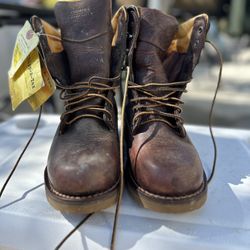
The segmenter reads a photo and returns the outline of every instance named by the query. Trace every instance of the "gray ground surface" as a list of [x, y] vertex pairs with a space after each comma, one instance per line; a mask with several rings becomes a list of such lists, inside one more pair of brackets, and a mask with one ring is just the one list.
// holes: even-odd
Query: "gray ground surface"
[[[239, 57], [241, 59], [236, 59], [232, 62], [225, 62], [223, 66], [223, 72], [221, 85], [218, 94], [214, 110], [214, 124], [221, 126], [232, 127], [239, 127], [250, 128], [250, 50], [244, 51], [244, 55], [249, 55], [246, 59]], [[184, 101], [185, 99], [184, 114], [187, 122], [198, 124], [206, 124], [208, 119], [208, 113], [211, 106], [211, 102], [213, 97], [217, 82], [219, 67], [215, 64], [211, 65], [207, 63], [201, 63], [197, 68], [194, 74], [194, 80], [189, 84], [188, 88], [189, 92], [183, 96]]]

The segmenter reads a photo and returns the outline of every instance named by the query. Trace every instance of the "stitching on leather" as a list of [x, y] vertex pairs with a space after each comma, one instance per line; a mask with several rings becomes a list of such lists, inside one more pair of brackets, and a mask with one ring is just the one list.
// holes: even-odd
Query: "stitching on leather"
[[180, 196], [172, 196], [174, 197], [167, 196], [163, 196], [155, 194], [153, 194], [146, 190], [140, 187], [136, 182], [130, 172], [130, 177], [134, 184], [137, 188], [142, 194], [147, 196], [147, 198], [159, 199], [163, 200], [167, 200], [174, 201], [183, 200], [197, 196], [205, 190], [206, 186], [206, 179], [204, 174], [203, 182], [200, 189], [194, 193], [188, 195]]
[[66, 195], [55, 190], [52, 185], [47, 175], [47, 172], [46, 174], [46, 178], [48, 181], [48, 189], [54, 193], [54, 194], [59, 196], [60, 197], [71, 199], [79, 200], [84, 199], [94, 198], [110, 192], [111, 191], [117, 186], [120, 180], [119, 178], [118, 180], [112, 187], [107, 190], [103, 192], [98, 193], [91, 195], [83, 196], [85, 195], [81, 196], [74, 196]]
[[202, 188], [195, 192], [195, 193], [183, 196], [176, 196], [172, 197], [157, 195], [151, 193], [145, 190], [138, 186], [139, 190], [149, 196], [149, 198], [161, 199], [166, 200], [182, 200], [194, 197], [199, 195], [204, 189], [205, 183], [203, 182], [201, 187]]

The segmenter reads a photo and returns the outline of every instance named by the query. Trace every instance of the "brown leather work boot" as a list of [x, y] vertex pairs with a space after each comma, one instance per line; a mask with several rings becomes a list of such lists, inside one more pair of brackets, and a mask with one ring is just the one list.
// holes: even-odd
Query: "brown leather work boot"
[[53, 77], [57, 82], [57, 86], [62, 89], [61, 97], [65, 104], [65, 111], [61, 117], [61, 122], [58, 128], [51, 147], [45, 172], [45, 182], [47, 198], [51, 205], [57, 209], [64, 211], [91, 213], [108, 207], [116, 202], [120, 176], [119, 169], [119, 152], [117, 126], [117, 115], [114, 97], [115, 84], [119, 78], [114, 73], [118, 71], [114, 66], [111, 70], [111, 44], [113, 37], [113, 32], [111, 24], [111, 9], [110, 0], [86, 0], [74, 2], [58, 2], [55, 7], [55, 13], [58, 25], [61, 30], [62, 48], [57, 51], [53, 51], [53, 45], [60, 44], [56, 38], [51, 36], [60, 36], [52, 28], [40, 20], [34, 19], [33, 22], [37, 29], [43, 30], [48, 36], [40, 36], [44, 38], [43, 50], [46, 46], [48, 50], [44, 52], [45, 59]]
[[126, 120], [127, 124], [127, 135], [130, 163], [127, 170], [129, 188], [135, 198], [146, 208], [161, 212], [184, 212], [200, 208], [206, 200], [207, 190], [207, 180], [198, 154], [183, 127], [183, 120], [180, 115], [181, 111], [181, 96], [185, 89], [187, 84], [192, 78], [192, 73], [199, 60], [201, 51], [204, 46], [206, 36], [209, 26], [208, 16], [203, 14], [191, 19], [179, 26], [175, 18], [153, 9], [131, 7], [127, 9], [129, 18], [128, 31], [128, 64], [132, 71], [130, 77]]

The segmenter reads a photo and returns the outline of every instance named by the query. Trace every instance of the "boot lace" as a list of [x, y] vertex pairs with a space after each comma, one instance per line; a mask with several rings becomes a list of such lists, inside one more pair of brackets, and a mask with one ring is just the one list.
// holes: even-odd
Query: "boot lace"
[[[61, 90], [60, 99], [64, 101], [64, 111], [61, 116], [62, 128], [66, 125], [70, 125], [78, 120], [82, 118], [94, 118], [103, 121], [106, 116], [108, 120], [112, 122], [114, 120], [112, 111], [114, 108], [114, 104], [107, 96], [107, 91], [114, 91], [120, 86], [110, 86], [109, 82], [116, 82], [120, 79], [120, 75], [113, 78], [107, 78], [94, 76], [87, 82], [78, 82], [70, 86], [65, 86], [57, 82], [57, 88]], [[101, 100], [101, 103], [96, 105], [86, 105], [86, 102], [93, 100], [97, 101], [97, 99]], [[110, 105], [111, 109], [105, 108], [105, 104]], [[98, 82], [93, 80], [100, 80]]]
[[[135, 113], [132, 122], [133, 126], [139, 122], [141, 118], [145, 116], [148, 118], [141, 122], [140, 121], [140, 125], [144, 125], [153, 122], [162, 122], [175, 129], [177, 126], [170, 122], [167, 118], [173, 118], [178, 122], [175, 124], [182, 124], [185, 122], [181, 116], [182, 108], [179, 106], [184, 103], [180, 98], [173, 96], [178, 92], [180, 93], [187, 92], [185, 88], [187, 83], [188, 83], [192, 80], [187, 80], [189, 81], [185, 81], [166, 83], [149, 83], [141, 85], [133, 82], [128, 82], [128, 90], [135, 90], [144, 96], [130, 99], [130, 103], [135, 103], [132, 108]], [[156, 92], [160, 91], [168, 91], [168, 93], [160, 97]], [[164, 111], [160, 111], [159, 107], [165, 107]]]

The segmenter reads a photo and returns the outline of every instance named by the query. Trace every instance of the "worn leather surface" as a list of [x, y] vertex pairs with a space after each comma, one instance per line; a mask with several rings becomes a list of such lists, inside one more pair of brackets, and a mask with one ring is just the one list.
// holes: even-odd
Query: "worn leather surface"
[[[114, 120], [111, 127], [108, 122], [98, 120], [94, 118], [82, 118], [67, 126], [61, 131], [59, 126], [53, 141], [48, 158], [47, 169], [50, 182], [55, 190], [63, 194], [75, 196], [80, 195], [93, 195], [107, 190], [116, 184], [119, 178], [119, 154], [117, 128], [116, 124]], [[93, 76], [107, 77], [105, 78], [113, 77], [110, 72], [111, 46], [111, 42], [113, 34], [111, 26], [111, 8], [109, 0], [87, 0], [76, 2], [58, 2], [55, 8], [55, 13], [58, 24], [61, 30], [62, 40], [70, 70], [70, 82], [66, 83], [70, 86], [76, 82], [87, 81]], [[87, 104], [99, 103], [103, 101], [95, 99]], [[107, 93], [107, 94], [114, 104], [113, 94]], [[112, 110], [115, 121], [116, 112], [115, 108]], [[94, 38], [93, 36], [104, 33], [99, 37]]]
[[163, 14], [162, 12], [154, 9], [140, 8], [141, 16], [140, 29], [139, 36], [137, 42], [136, 52], [134, 54], [135, 79], [136, 83], [163, 82], [167, 81], [167, 77], [162, 63], [167, 56], [166, 53], [166, 49], [170, 46], [172, 39], [177, 31], [178, 25], [176, 20], [174, 17]]
[[[65, 49], [69, 63], [71, 82], [74, 83], [78, 81], [87, 81], [91, 76], [95, 75], [103, 77], [109, 77], [111, 53], [111, 43], [113, 35], [111, 24], [111, 10], [110, 1], [104, 0], [105, 1], [93, 0], [84, 0], [86, 1], [70, 2], [58, 2], [55, 8], [55, 12], [57, 23], [61, 30], [61, 34], [63, 39], [63, 45]], [[94, 39], [89, 39], [99, 34], [104, 34]], [[79, 42], [73, 43], [67, 39], [80, 41]]]
[[112, 187], [117, 181], [119, 177], [118, 169], [119, 167], [119, 152], [117, 135], [115, 131], [109, 131], [106, 127], [99, 123], [95, 123], [90, 119], [84, 119], [84, 123], [80, 121], [70, 126], [65, 133], [60, 134], [58, 129], [55, 136], [50, 150], [47, 167], [49, 177], [54, 189], [61, 193], [74, 196], [77, 195], [88, 195], [102, 192]]
[[[178, 128], [174, 129], [164, 123], [158, 122], [153, 122], [147, 125], [133, 124], [131, 118], [137, 113], [132, 110], [133, 105], [130, 102], [127, 106], [127, 118], [129, 153], [133, 177], [140, 187], [154, 194], [165, 196], [184, 196], [192, 193], [196, 191], [201, 187], [203, 180], [203, 168], [198, 154], [192, 143], [186, 134], [182, 124], [176, 124], [175, 119], [166, 118]], [[134, 50], [133, 71], [135, 83], [144, 84], [151, 82], [171, 82], [187, 80], [191, 78], [193, 70], [198, 61], [201, 51], [203, 47], [208, 27], [206, 16], [200, 16], [194, 21], [192, 26], [190, 44], [186, 52], [172, 51], [168, 54], [168, 48], [178, 33], [178, 24], [175, 18], [170, 16], [165, 15], [159, 11], [155, 10], [140, 8], [141, 17], [140, 28], [136, 49]], [[131, 89], [129, 95], [129, 99], [142, 95]], [[203, 26], [203, 33], [197, 33], [200, 26]], [[160, 97], [168, 92], [159, 91]], [[175, 96], [180, 97], [181, 93], [176, 91]], [[168, 112], [174, 112], [174, 110], [169, 109]]]
[[199, 189], [203, 180], [203, 171], [199, 157], [193, 145], [187, 137], [179, 137], [173, 130], [162, 123], [156, 122], [150, 125], [146, 131], [135, 135], [133, 141], [132, 146], [130, 149], [130, 158], [134, 176], [138, 184], [143, 188], [151, 192], [152, 193], [167, 196], [179, 196], [191, 193]]

